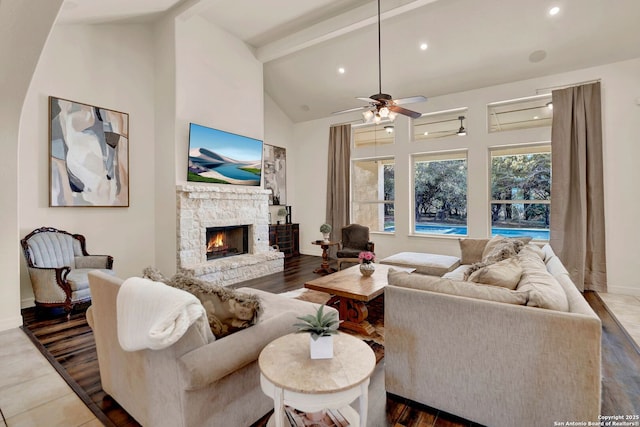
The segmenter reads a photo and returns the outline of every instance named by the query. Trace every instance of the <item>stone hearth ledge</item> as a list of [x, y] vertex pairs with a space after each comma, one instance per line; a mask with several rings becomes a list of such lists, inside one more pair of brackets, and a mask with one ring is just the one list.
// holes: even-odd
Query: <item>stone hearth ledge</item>
[[267, 253], [239, 255], [227, 258], [218, 259], [186, 268], [184, 270], [192, 272], [200, 279], [213, 284], [221, 286], [225, 286], [279, 272], [283, 271], [284, 265], [284, 253], [276, 251], [272, 251]]

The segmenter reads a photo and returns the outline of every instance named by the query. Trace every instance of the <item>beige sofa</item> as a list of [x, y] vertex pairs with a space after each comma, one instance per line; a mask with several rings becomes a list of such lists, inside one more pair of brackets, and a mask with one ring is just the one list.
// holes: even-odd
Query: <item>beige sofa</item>
[[[556, 280], [566, 297], [566, 311], [533, 307], [539, 299], [531, 288], [499, 289], [496, 295], [474, 294], [464, 292], [486, 292], [485, 285], [479, 286], [472, 283], [424, 275], [390, 272], [389, 285], [385, 290], [385, 387], [389, 392], [488, 426], [553, 426], [555, 421], [597, 421], [600, 409], [601, 389], [601, 321], [571, 281], [563, 265], [547, 244], [542, 255], [545, 268]], [[466, 268], [460, 266], [450, 277]], [[525, 278], [527, 270], [525, 266], [521, 281]]]
[[273, 408], [273, 401], [261, 391], [257, 361], [260, 352], [270, 341], [296, 330], [292, 327], [298, 316], [315, 312], [318, 305], [244, 287], [237, 291], [259, 294], [264, 310], [257, 324], [217, 340], [204, 339], [193, 324], [173, 346], [160, 350], [144, 350], [129, 352], [122, 350], [118, 342], [116, 300], [122, 280], [97, 271], [88, 273], [93, 304], [87, 311], [87, 319], [94, 333], [103, 389], [143, 426], [161, 427], [200, 426], [249, 426]]

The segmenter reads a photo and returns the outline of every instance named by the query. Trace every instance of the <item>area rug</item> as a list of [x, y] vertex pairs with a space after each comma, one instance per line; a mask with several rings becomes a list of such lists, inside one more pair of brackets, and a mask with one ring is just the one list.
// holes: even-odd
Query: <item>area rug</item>
[[[382, 295], [367, 303], [368, 311], [368, 316], [367, 320], [371, 323], [376, 331], [370, 336], [363, 335], [349, 330], [342, 331], [354, 336], [366, 342], [371, 347], [375, 354], [378, 363], [384, 356], [384, 295]], [[295, 290], [291, 291], [280, 294], [280, 295], [301, 300], [321, 304], [325, 304], [332, 296], [326, 293], [304, 288]]]

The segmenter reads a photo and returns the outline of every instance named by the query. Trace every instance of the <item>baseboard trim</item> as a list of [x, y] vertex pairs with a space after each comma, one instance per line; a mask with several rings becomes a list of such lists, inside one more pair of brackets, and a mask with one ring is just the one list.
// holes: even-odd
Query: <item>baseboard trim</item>
[[638, 297], [640, 297], [640, 286], [633, 287], [629, 286], [617, 286], [607, 285], [607, 293], [616, 294], [628, 295]]
[[4, 318], [0, 318], [0, 332], [21, 327], [23, 323], [23, 320], [21, 315], [16, 316]]

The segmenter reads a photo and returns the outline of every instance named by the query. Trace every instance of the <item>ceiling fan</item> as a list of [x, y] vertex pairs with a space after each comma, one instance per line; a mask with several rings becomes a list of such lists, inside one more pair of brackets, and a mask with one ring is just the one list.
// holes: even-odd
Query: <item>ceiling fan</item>
[[378, 0], [378, 51], [379, 85], [379, 93], [366, 97], [358, 97], [357, 99], [368, 102], [370, 105], [333, 112], [333, 114], [339, 114], [356, 111], [365, 110], [363, 114], [365, 121], [378, 123], [383, 119], [387, 118], [393, 121], [397, 113], [416, 119], [423, 114], [399, 106], [399, 105], [412, 103], [423, 102], [428, 99], [423, 96], [417, 96], [395, 99], [389, 94], [382, 93], [381, 84], [381, 56], [380, 5], [380, 0]]

